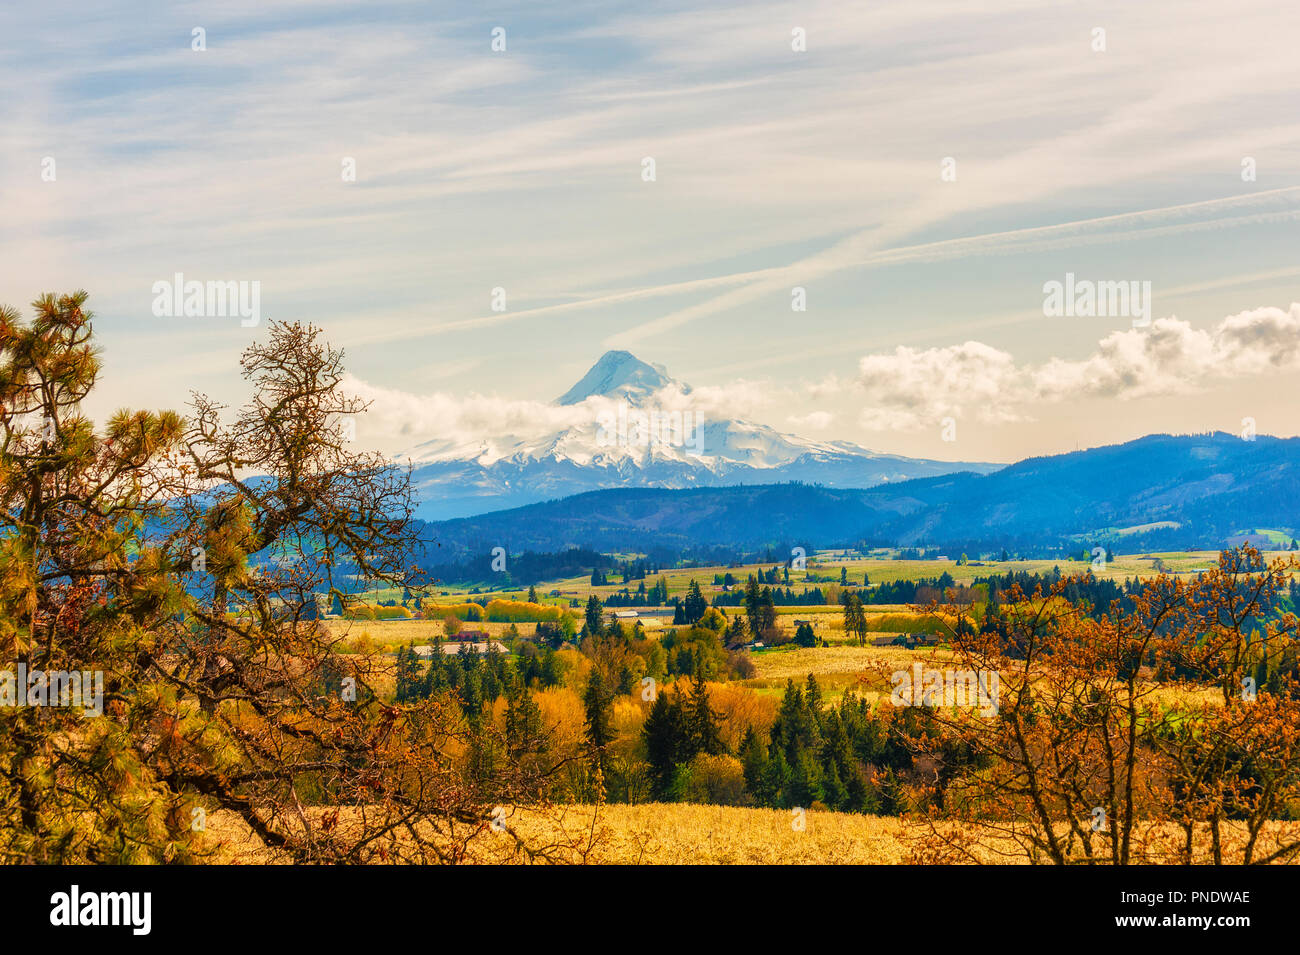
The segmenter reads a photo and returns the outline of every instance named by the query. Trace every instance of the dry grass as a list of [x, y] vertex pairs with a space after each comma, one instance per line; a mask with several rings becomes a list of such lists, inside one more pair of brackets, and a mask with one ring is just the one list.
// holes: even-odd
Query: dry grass
[[[446, 638], [444, 624], [439, 620], [403, 620], [385, 621], [329, 619], [323, 622], [333, 636], [342, 638], [351, 646], [363, 637], [373, 646], [389, 649], [411, 642], [422, 644], [432, 643], [436, 637]], [[501, 638], [510, 627], [510, 623], [476, 621], [462, 624], [463, 629], [487, 631], [495, 640]], [[529, 635], [533, 633], [536, 624], [515, 624], [520, 634]]]
[[[921, 828], [905, 832], [904, 822], [896, 818], [810, 810], [802, 815], [803, 829], [795, 828], [798, 817], [794, 811], [701, 805], [652, 803], [639, 805], [577, 806], [559, 806], [550, 810], [509, 811], [505, 818], [507, 827], [528, 845], [544, 849], [549, 859], [525, 858], [512, 835], [480, 826], [480, 834], [469, 842], [468, 863], [499, 864], [532, 861], [621, 864], [903, 864], [925, 855], [926, 843]], [[281, 861], [257, 841], [233, 814], [222, 811], [208, 815], [208, 834], [215, 861], [242, 864], [275, 863]], [[978, 861], [993, 863], [1024, 863], [1023, 855], [982, 849], [974, 850]], [[1147, 832], [1153, 845], [1178, 842], [1175, 827], [1166, 825], [1163, 833]], [[1229, 824], [1224, 831], [1225, 847], [1235, 850], [1244, 835]], [[1199, 841], [1198, 862], [1208, 862], [1208, 837]], [[1293, 834], [1298, 823], [1270, 823], [1269, 832], [1284, 829]], [[464, 836], [472, 827], [462, 826], [457, 835]]]
[[[554, 861], [624, 864], [803, 864], [902, 863], [907, 852], [900, 838], [902, 823], [892, 818], [812, 811], [803, 815], [803, 831], [796, 830], [792, 811], [680, 804], [604, 805], [593, 821], [594, 806], [567, 806], [548, 811], [511, 812], [505, 822], [530, 845], [547, 847]], [[232, 814], [224, 811], [208, 815], [208, 833], [216, 853], [214, 861], [241, 864], [258, 864], [282, 862], [261, 844]], [[469, 861], [484, 864], [524, 862], [511, 835], [486, 830], [471, 842]]]
[[837, 674], [863, 674], [884, 663], [900, 669], [910, 667], [916, 659], [931, 659], [932, 648], [920, 651], [898, 647], [850, 646], [846, 645], [811, 648], [785, 648], [751, 654], [759, 679], [784, 681], [788, 678], [805, 679], [810, 672], [819, 676]]

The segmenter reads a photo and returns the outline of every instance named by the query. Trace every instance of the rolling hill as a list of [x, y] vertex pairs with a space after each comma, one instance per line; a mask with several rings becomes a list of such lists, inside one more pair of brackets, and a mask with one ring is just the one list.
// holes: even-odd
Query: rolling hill
[[574, 545], [604, 551], [644, 550], [653, 547], [727, 546], [750, 547], [799, 541], [828, 546], [864, 541], [903, 546], [930, 543], [1043, 548], [1074, 542], [1094, 544], [1125, 538], [1129, 547], [1220, 547], [1231, 535], [1257, 527], [1282, 528], [1294, 537], [1300, 525], [1300, 439], [1260, 436], [1251, 442], [1219, 432], [1193, 436], [1151, 435], [1120, 445], [1025, 460], [989, 474], [964, 472], [858, 489], [795, 483], [681, 489], [635, 488], [601, 490], [518, 508], [427, 525], [445, 556], [504, 545], [511, 551], [557, 551]]

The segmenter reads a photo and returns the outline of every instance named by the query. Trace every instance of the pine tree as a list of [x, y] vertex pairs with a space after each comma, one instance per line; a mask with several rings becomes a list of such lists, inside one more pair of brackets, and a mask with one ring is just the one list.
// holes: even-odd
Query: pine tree
[[756, 578], [750, 574], [746, 586], [744, 600], [745, 613], [749, 624], [749, 628], [755, 639], [759, 638], [763, 632], [762, 625], [762, 604], [760, 587]]
[[559, 686], [562, 680], [562, 671], [560, 663], [554, 648], [547, 646], [542, 662], [540, 680], [544, 688]]
[[881, 814], [893, 816], [899, 815], [906, 810], [906, 801], [902, 786], [893, 768], [888, 768], [882, 773], [878, 774], [875, 780], [876, 800]]
[[682, 623], [690, 625], [696, 624], [708, 609], [708, 604], [702, 593], [698, 582], [692, 578], [688, 589], [688, 593], [682, 606]]
[[795, 804], [790, 797], [791, 770], [783, 752], [778, 748], [767, 761], [763, 785], [763, 797], [766, 804], [790, 809]]
[[593, 667], [583, 699], [586, 727], [586, 740], [589, 758], [594, 766], [604, 775], [608, 775], [608, 759], [607, 748], [614, 737], [612, 726], [612, 695], [606, 688], [598, 668]]
[[820, 728], [822, 724], [822, 717], [821, 713], [823, 700], [823, 696], [814, 674], [810, 673], [807, 678], [804, 693], [805, 706]]
[[625, 663], [620, 670], [617, 691], [619, 695], [629, 695], [635, 692], [637, 684], [636, 674], [632, 669], [630, 665]]
[[726, 645], [730, 647], [742, 645], [747, 642], [748, 638], [746, 623], [746, 617], [738, 613], [731, 621], [730, 626], [727, 632]]
[[760, 596], [759, 621], [760, 619], [759, 634], [770, 634], [776, 627], [776, 613], [774, 600], [770, 588], [764, 587], [761, 592]]
[[517, 758], [523, 755], [540, 751], [544, 740], [542, 719], [540, 709], [529, 690], [521, 681], [517, 681], [512, 687], [508, 697], [506, 716], [506, 737], [508, 753], [511, 758]]
[[459, 690], [462, 708], [466, 716], [473, 725], [477, 726], [481, 720], [483, 708], [483, 697], [480, 680], [480, 675], [476, 670], [464, 673]]
[[399, 703], [408, 703], [417, 701], [427, 695], [423, 692], [424, 680], [424, 672], [419, 656], [415, 653], [413, 642], [404, 647], [399, 647], [395, 667], [395, 700]]
[[602, 631], [602, 614], [603, 608], [600, 600], [593, 593], [588, 600], [585, 612], [585, 628], [588, 635], [599, 636]]
[[848, 800], [848, 792], [839, 774], [836, 764], [832, 761], [824, 769], [821, 780], [822, 800], [828, 807], [836, 809], [844, 808]]
[[527, 602], [534, 604], [538, 602], [537, 592], [535, 586], [530, 586], [528, 591]]
[[844, 597], [843, 624], [846, 635], [855, 637], [860, 646], [865, 644], [867, 629], [866, 615], [860, 598], [856, 593], [849, 593]]
[[823, 801], [822, 774], [814, 754], [806, 749], [799, 751], [797, 758], [792, 765], [788, 789], [788, 797], [796, 806], [809, 807], [813, 802]]
[[446, 690], [448, 682], [444, 669], [444, 655], [442, 651], [443, 644], [441, 637], [435, 637], [428, 669], [425, 675], [423, 690], [423, 697], [427, 698]]
[[711, 706], [706, 683], [702, 674], [703, 668], [697, 658], [690, 696], [685, 706], [689, 758], [701, 752], [710, 755], [720, 755], [725, 749], [722, 741], [717, 716]]
[[678, 763], [683, 761], [686, 736], [685, 721], [680, 701], [672, 694], [666, 691], [657, 695], [642, 726], [642, 736], [646, 749], [654, 795], [661, 798], [670, 791]]
[[765, 789], [768, 757], [766, 748], [760, 740], [756, 731], [752, 725], [747, 728], [739, 751], [739, 755], [742, 765], [747, 788], [759, 803], [769, 803]]

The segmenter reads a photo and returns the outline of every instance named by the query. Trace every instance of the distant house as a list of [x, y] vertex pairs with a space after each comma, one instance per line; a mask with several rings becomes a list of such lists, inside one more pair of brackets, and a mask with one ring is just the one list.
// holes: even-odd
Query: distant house
[[628, 622], [641, 621], [646, 623], [661, 622], [666, 613], [671, 617], [671, 611], [667, 612], [661, 609], [653, 608], [636, 608], [634, 609], [622, 609], [615, 611], [615, 618], [622, 622]]
[[921, 646], [936, 646], [940, 644], [942, 639], [941, 634], [929, 633], [903, 633], [887, 641], [886, 645], [892, 645], [901, 646], [911, 649]]

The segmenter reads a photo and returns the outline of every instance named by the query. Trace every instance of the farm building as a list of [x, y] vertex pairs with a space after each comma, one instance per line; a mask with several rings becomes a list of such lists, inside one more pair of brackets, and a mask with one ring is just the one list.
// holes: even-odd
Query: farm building
[[662, 623], [665, 617], [671, 619], [673, 611], [660, 608], [629, 608], [615, 610], [615, 617], [619, 622], [632, 624], [639, 621], [646, 625], [650, 625]]

